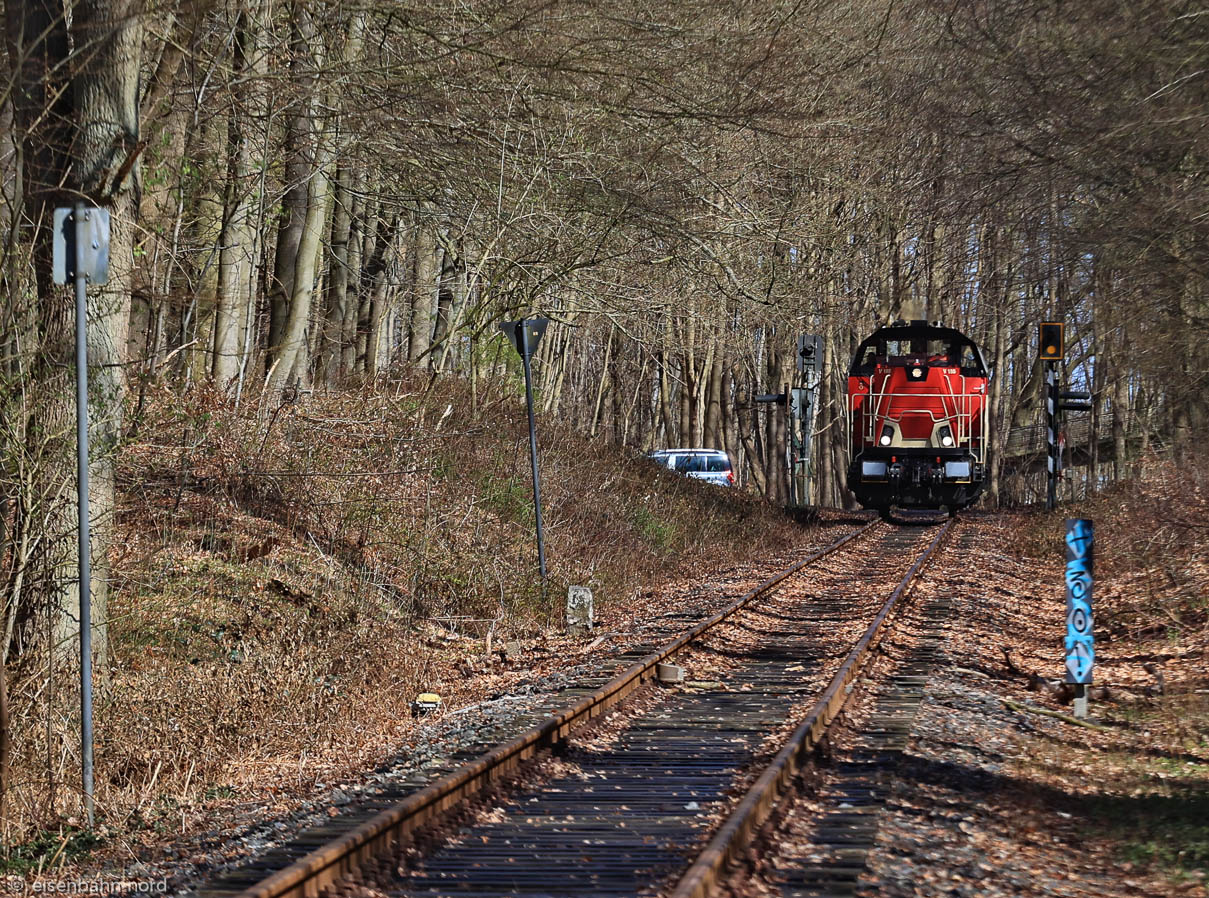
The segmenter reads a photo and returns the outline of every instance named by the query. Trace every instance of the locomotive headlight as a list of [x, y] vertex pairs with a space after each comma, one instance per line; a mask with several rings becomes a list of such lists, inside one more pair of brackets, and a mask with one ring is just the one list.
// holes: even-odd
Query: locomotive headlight
[[922, 369], [918, 367], [914, 367], [912, 371], [912, 376], [917, 379], [922, 377]]
[[946, 432], [941, 438], [942, 446], [947, 447], [951, 447], [953, 444], [953, 439], [951, 435]]
[[889, 432], [884, 432], [880, 439], [880, 444], [886, 447], [890, 446], [892, 442], [892, 437]]
[[943, 424], [938, 428], [937, 433], [941, 445], [946, 448], [954, 446], [954, 440], [951, 427], [947, 424]]

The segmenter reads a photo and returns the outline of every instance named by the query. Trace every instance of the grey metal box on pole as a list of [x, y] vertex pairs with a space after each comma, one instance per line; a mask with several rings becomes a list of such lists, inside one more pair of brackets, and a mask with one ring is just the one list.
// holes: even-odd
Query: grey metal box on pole
[[87, 283], [105, 284], [108, 276], [110, 219], [108, 211], [81, 204], [71, 208], [57, 208], [53, 217], [52, 274], [55, 283], [75, 282], [75, 304], [77, 389], [78, 551], [81, 706], [82, 787], [89, 827], [95, 824], [93, 752], [90, 561], [89, 459], [87, 353]]

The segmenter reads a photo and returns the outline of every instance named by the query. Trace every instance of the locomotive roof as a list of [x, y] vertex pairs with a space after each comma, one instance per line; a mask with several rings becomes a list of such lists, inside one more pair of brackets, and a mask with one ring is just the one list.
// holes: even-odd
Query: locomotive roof
[[910, 322], [902, 322], [880, 327], [864, 340], [861, 344], [884, 340], [900, 340], [917, 338], [936, 339], [945, 339], [974, 344], [970, 339], [957, 329], [923, 321], [914, 321]]

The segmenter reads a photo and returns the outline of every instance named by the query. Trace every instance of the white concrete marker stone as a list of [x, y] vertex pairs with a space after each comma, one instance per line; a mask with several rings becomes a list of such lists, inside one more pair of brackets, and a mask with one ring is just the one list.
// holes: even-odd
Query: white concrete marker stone
[[685, 669], [678, 665], [662, 662], [656, 663], [656, 675], [660, 683], [671, 685], [684, 683], [685, 678]]
[[593, 625], [593, 598], [592, 591], [586, 587], [573, 585], [568, 587], [566, 609], [566, 623], [568, 632], [574, 634], [591, 632]]

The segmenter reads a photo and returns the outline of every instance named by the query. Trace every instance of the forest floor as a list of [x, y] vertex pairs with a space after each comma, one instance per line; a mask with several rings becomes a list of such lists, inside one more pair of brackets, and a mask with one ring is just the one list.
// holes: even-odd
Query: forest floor
[[[252, 398], [240, 407], [202, 388], [180, 394], [152, 387], [134, 417], [135, 432], [119, 453], [117, 518], [112, 548], [107, 663], [97, 663], [96, 750], [97, 828], [86, 832], [78, 793], [78, 675], [59, 659], [28, 657], [9, 669], [14, 740], [12, 785], [5, 796], [0, 861], [13, 889], [106, 868], [140, 880], [176, 861], [211, 867], [210, 847], [245, 828], [250, 834], [245, 854], [288, 828], [282, 818], [345, 805], [356, 784], [412, 755], [427, 769], [439, 767], [434, 741], [473, 737], [505, 708], [522, 714], [525, 701], [559, 686], [554, 675], [620, 650], [666, 613], [710, 609], [790, 558], [820, 533], [808, 534], [767, 501], [679, 476], [601, 438], [587, 441], [556, 421], [539, 421], [548, 580], [538, 577], [526, 420], [518, 382], [481, 383], [474, 397], [464, 383], [419, 377], [267, 408]], [[565, 595], [569, 583], [592, 587], [600, 630], [586, 637], [565, 636]], [[411, 717], [414, 696], [439, 692], [445, 705], [436, 722]], [[481, 725], [462, 724], [484, 702]], [[676, 599], [691, 587], [700, 601]]]
[[[964, 571], [936, 571], [922, 589], [957, 597], [943, 661], [932, 674], [871, 856], [865, 896], [1081, 896], [1206, 895], [1209, 860], [1209, 550], [1206, 491], [1160, 466], [1143, 479], [1052, 514], [1026, 512], [976, 518], [963, 543]], [[1096, 665], [1088, 719], [1075, 719], [1068, 687], [1064, 687], [1064, 517], [1092, 518], [1096, 533], [1095, 625]]]
[[[210, 396], [155, 397], [122, 466], [108, 682], [98, 713], [99, 828], [89, 835], [63, 797], [70, 776], [72, 720], [31, 727], [17, 751], [33, 786], [11, 798], [4, 872], [10, 893], [31, 890], [34, 883], [151, 882], [175, 891], [268, 849], [319, 818], [332, 817], [394, 776], [431, 778], [456, 749], [534, 713], [569, 680], [606, 669], [626, 647], [655, 641], [744, 591], [769, 572], [852, 523], [844, 514], [801, 528], [759, 500], [660, 473], [641, 460], [550, 426], [543, 431], [543, 473], [552, 585], [543, 592], [533, 576], [525, 431], [514, 402], [480, 395], [480, 414], [469, 426], [447, 411], [469, 399], [402, 383], [388, 396], [317, 399], [301, 407], [239, 412]], [[1209, 860], [1209, 569], [1206, 491], [1156, 464], [1142, 479], [1060, 512], [975, 515], [962, 595], [973, 606], [954, 638], [962, 660], [939, 672], [916, 728], [914, 773], [903, 780], [872, 865], [869, 895], [1083, 894], [1093, 865], [1125, 894], [1201, 894]], [[1061, 582], [1063, 517], [1078, 514], [1097, 522], [1097, 682], [1109, 691], [1092, 702], [1091, 728], [1074, 723], [1060, 686], [1064, 614]], [[567, 583], [587, 583], [597, 590], [599, 628], [588, 637], [565, 636], [561, 602]], [[444, 697], [442, 712], [415, 721], [408, 710], [414, 695], [430, 688]], [[55, 762], [60, 803], [48, 805], [38, 772]], [[972, 786], [947, 775], [955, 765], [975, 772]]]

